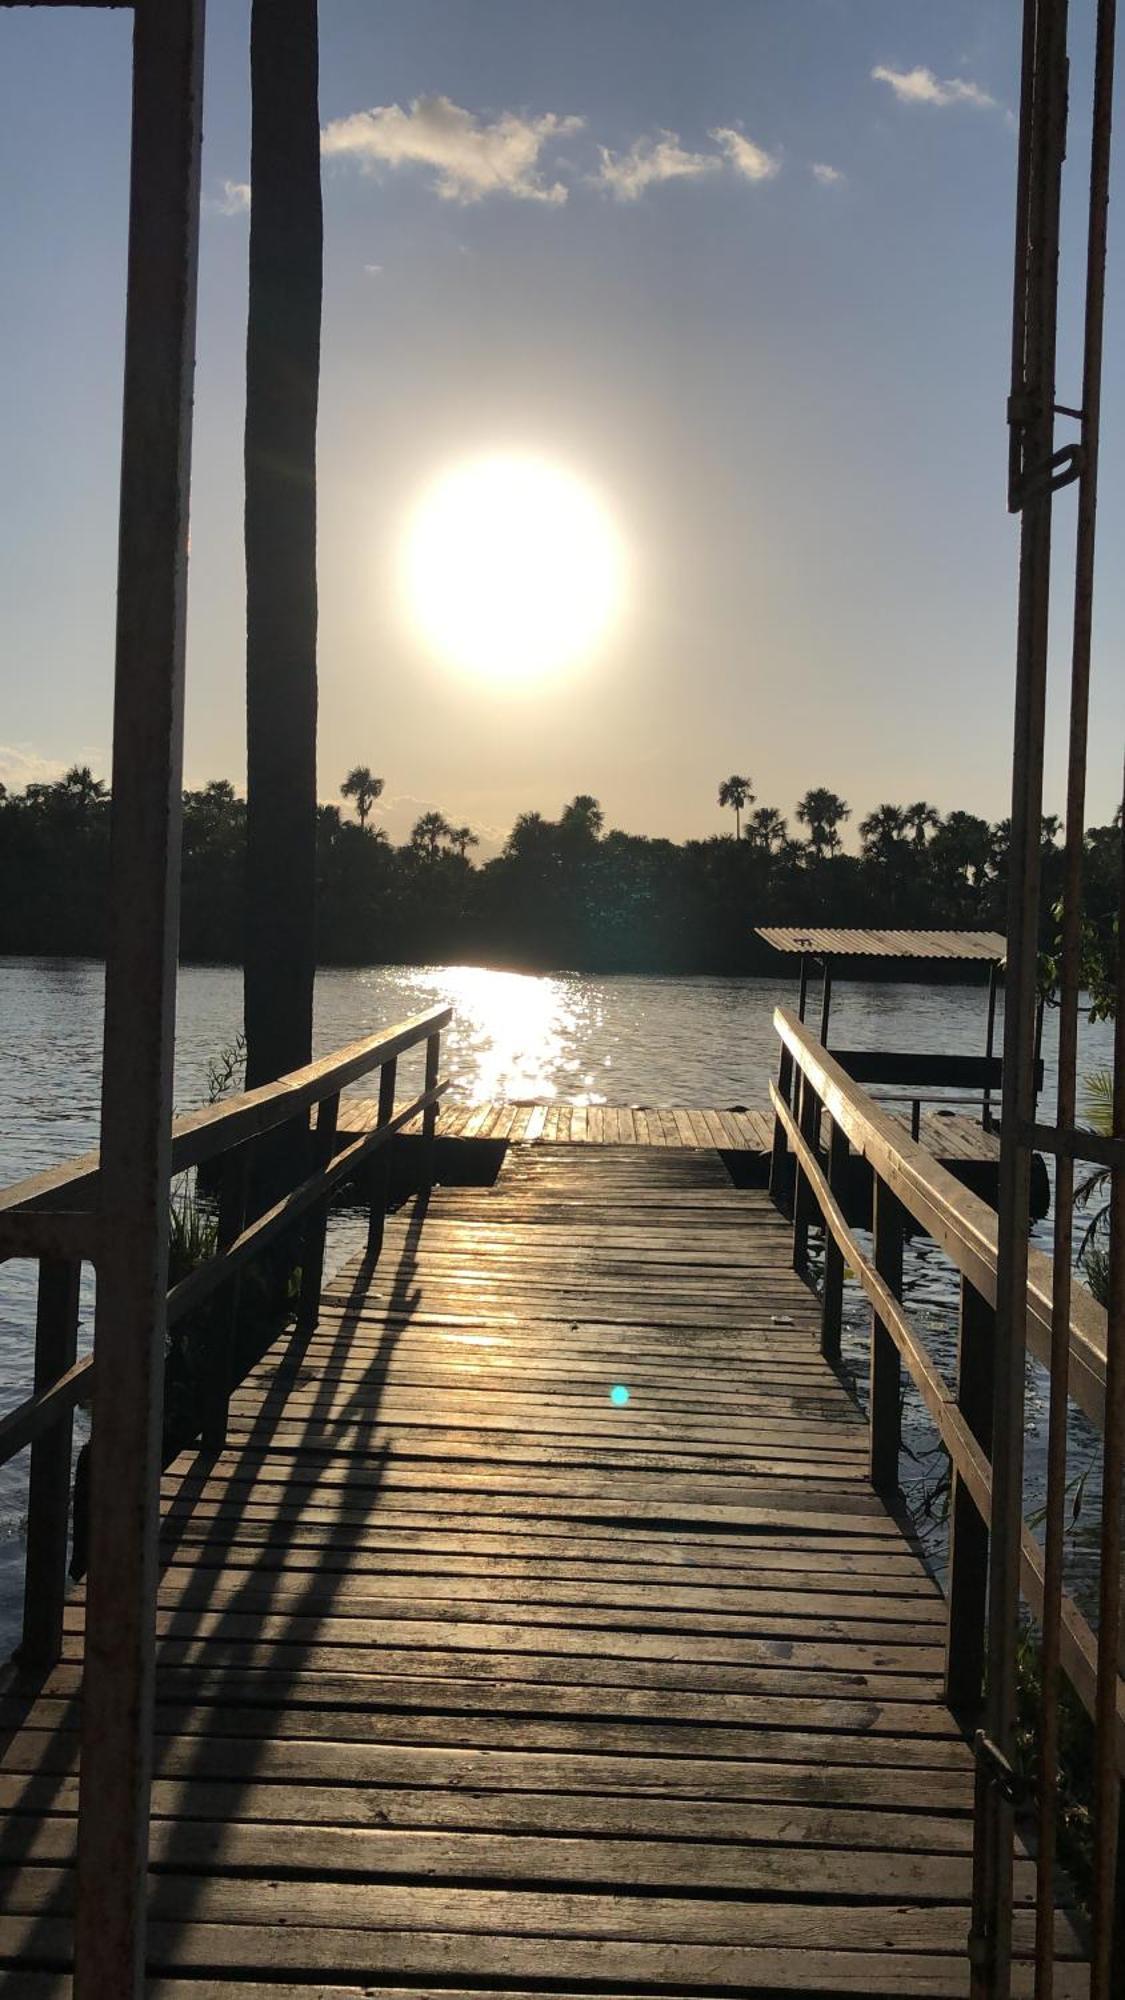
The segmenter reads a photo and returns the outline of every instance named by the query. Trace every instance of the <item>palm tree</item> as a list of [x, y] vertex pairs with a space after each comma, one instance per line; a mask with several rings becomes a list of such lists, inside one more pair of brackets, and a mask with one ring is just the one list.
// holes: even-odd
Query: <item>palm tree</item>
[[357, 766], [350, 771], [340, 787], [341, 795], [354, 800], [361, 828], [366, 828], [366, 821], [375, 801], [380, 797], [384, 789], [384, 780], [373, 775], [367, 766]]
[[747, 821], [747, 839], [755, 846], [768, 853], [781, 848], [787, 837], [787, 821], [776, 807], [762, 806], [749, 815]]
[[575, 836], [584, 841], [595, 841], [600, 835], [604, 825], [604, 813], [597, 799], [590, 795], [577, 795], [563, 810], [559, 821], [560, 830], [567, 834]]
[[851, 816], [851, 809], [839, 795], [823, 786], [808, 790], [796, 807], [796, 817], [808, 830], [808, 845], [817, 859], [838, 851], [842, 845], [838, 829], [840, 822]]
[[463, 860], [467, 858], [467, 848], [479, 846], [479, 839], [467, 825], [450, 829], [448, 836], [451, 845]]
[[733, 775], [720, 783], [718, 790], [718, 802], [721, 808], [729, 806], [734, 810], [736, 822], [736, 842], [741, 836], [741, 815], [746, 806], [754, 801], [752, 782], [749, 778], [737, 775]]
[[979, 887], [993, 858], [994, 846], [992, 829], [984, 818], [956, 809], [949, 814], [936, 831], [930, 849], [935, 867], [960, 882]]
[[108, 795], [105, 783], [95, 777], [90, 767], [76, 765], [68, 769], [60, 783], [59, 790], [83, 817], [94, 804], [104, 801]]
[[864, 858], [887, 865], [902, 852], [909, 823], [908, 810], [888, 803], [882, 803], [861, 821], [858, 826]]
[[310, 1061], [316, 942], [317, 812], [316, 763], [317, 711], [316, 462], [323, 249], [318, 92], [318, 0], [253, 0], [250, 29], [252, 206], [250, 216], [245, 432], [245, 538], [247, 606], [247, 799], [245, 1016], [248, 1087], [265, 1083]]
[[416, 822], [410, 836], [411, 846], [431, 861], [436, 859], [442, 841], [450, 839], [453, 830], [444, 815], [438, 811], [432, 810], [422, 815]]
[[926, 847], [928, 833], [937, 829], [941, 823], [940, 814], [924, 800], [919, 800], [902, 809], [903, 827], [912, 834], [913, 844], [916, 849], [922, 849]]

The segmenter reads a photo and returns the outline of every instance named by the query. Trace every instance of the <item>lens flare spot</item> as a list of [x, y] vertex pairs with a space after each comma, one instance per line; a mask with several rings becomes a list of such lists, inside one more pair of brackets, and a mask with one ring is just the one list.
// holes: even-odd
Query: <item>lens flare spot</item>
[[610, 1400], [612, 1404], [619, 1407], [628, 1404], [630, 1400], [630, 1391], [625, 1385], [617, 1384], [612, 1387], [610, 1393]]

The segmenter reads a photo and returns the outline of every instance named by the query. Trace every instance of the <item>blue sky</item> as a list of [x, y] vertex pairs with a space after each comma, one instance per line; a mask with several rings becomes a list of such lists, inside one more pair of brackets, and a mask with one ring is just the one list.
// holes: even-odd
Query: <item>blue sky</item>
[[[920, 796], [998, 817], [1007, 811], [1017, 538], [1003, 500], [1019, 19], [1013, 0], [324, 0], [321, 10], [326, 276], [320, 463], [321, 795], [359, 758], [386, 776], [385, 823], [396, 838], [430, 804], [496, 838], [526, 806], [553, 812], [575, 791], [594, 791], [616, 825], [679, 837], [720, 827], [715, 786], [733, 768], [787, 814], [808, 784], [832, 784], [856, 809]], [[128, 117], [128, 20], [48, 11], [0, 13], [0, 246], [6, 298], [0, 321], [0, 776], [14, 783], [79, 758], [108, 763]], [[626, 614], [598, 655], [580, 669], [517, 692], [464, 677], [427, 654], [401, 613], [395, 567], [406, 517], [425, 484], [468, 454], [530, 449], [587, 478], [612, 512], [630, 556]], [[186, 758], [188, 781], [244, 774], [241, 451], [248, 159], [247, 5], [212, 0], [209, 23]], [[1125, 712], [1123, 249], [1112, 230], [1096, 663], [1090, 815], [1106, 818], [1118, 797]], [[1079, 400], [1077, 325], [1089, 65], [1076, 9], [1060, 399]], [[1060, 806], [1066, 625], [1059, 623], [1049, 805]], [[1057, 508], [1061, 587], [1073, 539], [1073, 495]]]

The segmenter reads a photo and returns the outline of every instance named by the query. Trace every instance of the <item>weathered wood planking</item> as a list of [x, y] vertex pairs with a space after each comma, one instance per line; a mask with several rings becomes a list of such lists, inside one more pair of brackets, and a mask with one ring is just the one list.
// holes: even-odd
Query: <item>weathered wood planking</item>
[[[551, 1146], [556, 1144], [607, 1145], [679, 1150], [696, 1148], [769, 1153], [773, 1135], [773, 1113], [765, 1108], [717, 1109], [589, 1105], [494, 1100], [476, 1104], [445, 1101], [438, 1112], [437, 1135], [449, 1139], [505, 1139], [511, 1145]], [[921, 1143], [938, 1159], [998, 1163], [999, 1137], [983, 1130], [978, 1120], [963, 1114], [923, 1110], [920, 1129]], [[355, 1137], [374, 1126], [377, 1107], [374, 1100], [352, 1095], [341, 1102], [339, 1132]], [[420, 1117], [403, 1127], [406, 1137], [421, 1134]], [[901, 1114], [893, 1113], [906, 1131], [910, 1130], [909, 1107]]]
[[[558, 1999], [737, 1993], [966, 1996], [972, 1759], [941, 1699], [944, 1605], [915, 1550], [867, 1484], [864, 1425], [817, 1350], [818, 1306], [790, 1269], [788, 1231], [763, 1194], [733, 1189], [716, 1154], [650, 1113], [661, 1143], [516, 1143], [492, 1188], [443, 1189], [389, 1219], [381, 1261], [330, 1283], [314, 1330], [282, 1339], [233, 1396], [227, 1448], [212, 1462], [182, 1457], [165, 1478], [150, 1918], [151, 1994], [173, 2000], [209, 1992], [329, 2000], [541, 1993], [547, 1976]], [[83, 1614], [80, 1594], [67, 1609], [64, 1660], [32, 1696], [0, 1702], [7, 1734], [0, 1760], [0, 1961], [29, 2000], [66, 1993]], [[1086, 1970], [1066, 1916], [1059, 1918], [1058, 2000], [1086, 1993]], [[1016, 1876], [1018, 1945], [1031, 1950], [1032, 1863], [1021, 1857]], [[1012, 1990], [1031, 1992], [1026, 1962]]]

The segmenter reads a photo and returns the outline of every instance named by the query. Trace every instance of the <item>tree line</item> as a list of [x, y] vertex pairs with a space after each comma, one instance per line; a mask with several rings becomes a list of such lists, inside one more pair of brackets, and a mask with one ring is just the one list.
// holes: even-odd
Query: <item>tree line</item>
[[[789, 822], [777, 807], [756, 803], [749, 778], [724, 779], [718, 797], [736, 816], [735, 831], [680, 843], [608, 829], [597, 799], [579, 793], [554, 820], [535, 810], [519, 814], [498, 857], [476, 863], [477, 835], [434, 810], [421, 814], [405, 843], [394, 845], [371, 817], [383, 781], [359, 765], [344, 778], [341, 804], [316, 808], [318, 953], [321, 963], [472, 962], [597, 970], [746, 972], [771, 969], [771, 956], [752, 935], [756, 923], [1005, 928], [1009, 827], [960, 810], [943, 814], [926, 802], [882, 803], [858, 822], [860, 853], [844, 851], [842, 830], [852, 813], [846, 801], [825, 786], [806, 791]], [[0, 953], [97, 955], [102, 948], [109, 861], [109, 791], [88, 767], [76, 765], [59, 780], [0, 795]], [[242, 962], [246, 927], [246, 803], [227, 779], [184, 792], [181, 954], [186, 960]], [[1117, 903], [1120, 839], [1116, 824], [1091, 828], [1086, 836], [1086, 910], [1095, 931], [1108, 937]], [[1059, 821], [1042, 820], [1046, 946], [1063, 873]]]

